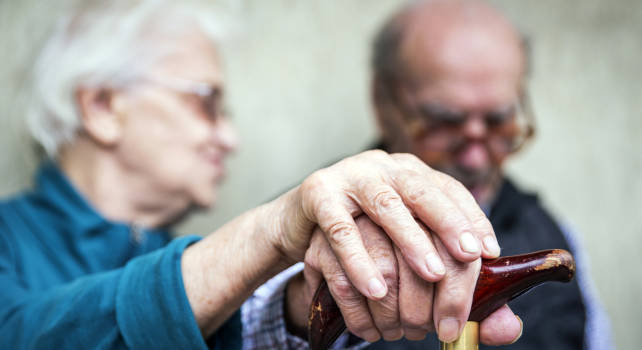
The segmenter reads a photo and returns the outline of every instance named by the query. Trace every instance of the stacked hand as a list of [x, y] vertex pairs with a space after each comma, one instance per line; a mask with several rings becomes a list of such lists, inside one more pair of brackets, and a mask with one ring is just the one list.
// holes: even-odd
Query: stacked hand
[[[437, 330], [441, 340], [452, 341], [459, 335], [468, 317], [481, 257], [490, 258], [499, 256], [499, 248], [491, 225], [468, 191], [456, 180], [430, 168], [413, 156], [405, 154], [389, 155], [380, 151], [370, 151], [347, 159], [313, 174], [300, 186], [287, 194], [290, 216], [282, 216], [278, 238], [281, 250], [289, 259], [306, 262], [305, 272], [289, 283], [287, 308], [292, 330], [301, 329], [307, 324], [307, 308], [322, 278], [326, 280], [351, 332], [369, 341], [398, 339], [404, 336], [412, 340], [422, 339], [427, 332]], [[481, 323], [481, 341], [488, 344], [508, 344], [520, 336], [521, 323], [505, 305]]]
[[[468, 191], [457, 181], [428, 167], [414, 156], [403, 154], [390, 155], [381, 151], [370, 151], [347, 159], [312, 174], [299, 186], [273, 201], [249, 211], [229, 222], [205, 239], [187, 248], [182, 257], [181, 268], [186, 293], [194, 315], [204, 337], [208, 337], [236, 311], [258, 286], [296, 261], [306, 261], [305, 272], [289, 282], [286, 294], [286, 317], [289, 329], [304, 336], [311, 299], [322, 278], [327, 280], [331, 293], [342, 311], [349, 331], [371, 342], [381, 337], [390, 340], [404, 336], [416, 340], [435, 328], [442, 340], [455, 340], [467, 320], [480, 263], [480, 257], [493, 258], [500, 254], [492, 227]], [[504, 306], [481, 324], [481, 340], [489, 344], [507, 344], [520, 336], [520, 321]]]

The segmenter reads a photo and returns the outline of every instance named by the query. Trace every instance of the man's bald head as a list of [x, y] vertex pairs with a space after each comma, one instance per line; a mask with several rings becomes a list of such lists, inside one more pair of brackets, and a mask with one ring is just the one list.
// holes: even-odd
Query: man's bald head
[[414, 2], [405, 6], [386, 22], [374, 41], [372, 59], [373, 72], [376, 77], [386, 80], [391, 78], [396, 80], [413, 77], [413, 56], [419, 56], [425, 59], [476, 59], [468, 55], [477, 50], [484, 50], [488, 53], [498, 52], [490, 46], [504, 45], [507, 52], [518, 56], [522, 64], [523, 74], [527, 73], [527, 44], [525, 39], [503, 15], [485, 2], [473, 0], [429, 0]]

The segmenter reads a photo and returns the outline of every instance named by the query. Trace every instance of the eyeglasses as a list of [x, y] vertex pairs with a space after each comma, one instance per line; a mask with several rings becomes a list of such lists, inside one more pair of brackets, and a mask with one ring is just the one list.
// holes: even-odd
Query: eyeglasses
[[529, 109], [524, 107], [526, 100], [525, 95], [512, 103], [494, 110], [479, 113], [465, 112], [449, 108], [437, 103], [423, 103], [406, 109], [404, 116], [408, 123], [409, 131], [413, 137], [418, 138], [429, 135], [440, 135], [455, 140], [461, 135], [461, 129], [472, 117], [480, 117], [484, 123], [489, 137], [494, 139], [502, 138], [507, 147], [507, 151], [514, 151], [520, 148], [534, 133], [533, 119]]
[[216, 122], [222, 118], [228, 116], [227, 110], [224, 105], [223, 100], [223, 92], [220, 86], [215, 85], [208, 83], [176, 78], [169, 79], [153, 78], [148, 77], [143, 80], [147, 82], [178, 93], [203, 116], [212, 122]]

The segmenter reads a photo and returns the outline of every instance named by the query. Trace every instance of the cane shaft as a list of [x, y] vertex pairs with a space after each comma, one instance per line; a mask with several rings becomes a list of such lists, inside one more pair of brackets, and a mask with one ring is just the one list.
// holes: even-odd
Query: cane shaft
[[465, 325], [461, 335], [456, 341], [449, 343], [440, 342], [440, 350], [479, 350], [479, 323], [474, 321], [468, 321]]

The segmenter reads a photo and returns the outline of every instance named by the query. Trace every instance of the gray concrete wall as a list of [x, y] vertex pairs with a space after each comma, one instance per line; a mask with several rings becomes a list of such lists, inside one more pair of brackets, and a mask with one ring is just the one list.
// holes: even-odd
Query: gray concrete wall
[[[642, 2], [635, 0], [603, 1], [597, 0], [533, 1], [493, 0], [531, 36], [534, 48], [534, 77], [531, 88], [539, 128], [536, 141], [512, 162], [509, 170], [521, 184], [540, 193], [545, 203], [562, 220], [571, 224], [582, 233], [598, 291], [611, 317], [617, 345], [622, 349], [636, 349], [642, 341], [638, 318], [642, 310], [638, 297], [642, 292], [642, 282], [639, 267], [642, 263], [642, 82]], [[251, 0], [237, 6], [237, 15], [245, 33], [243, 41], [225, 52], [230, 102], [244, 146], [229, 163], [230, 175], [223, 187], [221, 200], [211, 213], [197, 215], [181, 226], [181, 232], [207, 233], [239, 213], [269, 199], [316, 169], [341, 156], [356, 152], [367, 146], [375, 136], [368, 99], [368, 46], [373, 33], [383, 20], [401, 1], [339, 1]], [[0, 194], [5, 195], [28, 186], [36, 161], [28, 146], [28, 139], [21, 125], [25, 102], [20, 89], [35, 46], [42, 40], [52, 19], [63, 10], [64, 0], [54, 2], [2, 0], [0, 10]]]

